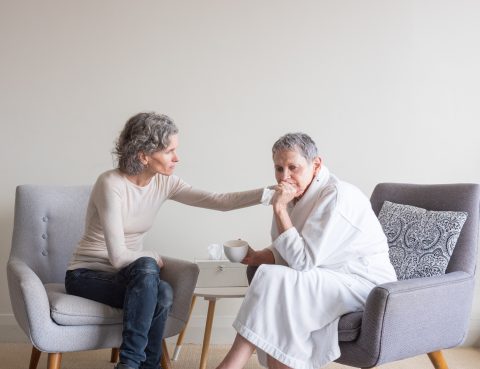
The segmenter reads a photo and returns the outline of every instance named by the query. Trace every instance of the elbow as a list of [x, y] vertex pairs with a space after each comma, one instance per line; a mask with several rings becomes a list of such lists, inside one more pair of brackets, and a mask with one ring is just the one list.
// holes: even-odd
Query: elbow
[[126, 264], [125, 260], [122, 260], [124, 259], [117, 256], [115, 257], [110, 257], [110, 262], [115, 269], [118, 270], [122, 269]]

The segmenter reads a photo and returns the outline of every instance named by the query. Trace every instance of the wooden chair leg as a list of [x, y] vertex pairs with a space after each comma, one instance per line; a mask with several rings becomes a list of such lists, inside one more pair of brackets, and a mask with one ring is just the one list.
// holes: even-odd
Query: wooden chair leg
[[442, 352], [440, 351], [436, 351], [434, 352], [428, 353], [428, 356], [433, 365], [435, 369], [448, 369], [448, 366]]
[[60, 353], [49, 353], [48, 356], [48, 360], [47, 369], [60, 369], [61, 364], [62, 354]]
[[111, 357], [110, 362], [113, 363], [117, 363], [119, 360], [119, 356], [120, 352], [119, 348], [112, 348], [111, 353]]
[[168, 351], [167, 345], [165, 339], [163, 339], [162, 342], [162, 350], [161, 363], [162, 369], [172, 369], [170, 357]]
[[41, 355], [41, 351], [40, 351], [34, 347], [32, 347], [29, 369], [36, 369]]
[[192, 298], [192, 300], [190, 308], [188, 317], [184, 327], [180, 334], [179, 334], [172, 359], [172, 361], [176, 361], [178, 359], [183, 342], [184, 338], [190, 318], [196, 301], [196, 297], [195, 294]]

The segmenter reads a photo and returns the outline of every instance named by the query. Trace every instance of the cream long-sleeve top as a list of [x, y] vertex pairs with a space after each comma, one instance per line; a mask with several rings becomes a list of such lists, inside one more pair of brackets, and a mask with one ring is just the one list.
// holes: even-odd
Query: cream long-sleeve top
[[87, 209], [85, 231], [73, 255], [68, 267], [69, 270], [84, 268], [106, 271], [116, 271], [126, 266], [140, 257], [147, 256], [159, 260], [160, 256], [155, 250], [143, 250], [143, 240], [147, 232], [152, 226], [155, 217], [163, 203], [169, 199], [174, 200], [187, 205], [224, 211], [255, 205], [260, 203], [264, 189], [259, 189], [248, 191], [219, 194], [193, 188], [175, 175], [167, 176], [156, 174], [147, 186], [137, 186], [126, 178], [117, 168], [101, 174], [94, 185], [90, 197]]

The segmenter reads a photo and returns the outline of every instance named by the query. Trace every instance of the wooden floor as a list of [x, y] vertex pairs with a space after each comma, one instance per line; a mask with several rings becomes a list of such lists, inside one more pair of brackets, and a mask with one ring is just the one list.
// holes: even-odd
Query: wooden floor
[[[61, 369], [113, 369], [113, 364], [110, 363], [110, 349], [77, 353], [67, 353], [63, 355]], [[31, 351], [31, 345], [20, 343], [0, 343], [0, 369], [24, 369], [28, 368], [29, 359]], [[480, 369], [480, 349], [466, 348], [459, 348], [444, 351], [445, 357], [449, 365], [449, 369]], [[197, 369], [201, 353], [201, 345], [184, 345], [178, 361], [172, 363], [172, 369]], [[427, 356], [425, 355], [414, 358], [384, 365], [378, 369], [431, 369], [433, 368]], [[214, 369], [224, 356], [230, 346], [223, 345], [212, 345], [209, 353], [208, 360], [207, 369]], [[258, 363], [254, 355], [245, 368], [246, 369], [258, 369], [262, 368]], [[47, 369], [47, 360], [46, 355], [42, 354], [37, 369]], [[334, 363], [332, 363], [322, 369], [348, 369], [349, 367]], [[169, 345], [170, 352], [172, 352], [173, 346]]]

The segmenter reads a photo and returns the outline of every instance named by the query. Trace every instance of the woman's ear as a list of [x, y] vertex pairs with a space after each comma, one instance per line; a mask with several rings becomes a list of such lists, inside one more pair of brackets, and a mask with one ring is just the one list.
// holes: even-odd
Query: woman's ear
[[141, 163], [146, 166], [147, 164], [148, 166], [148, 156], [142, 151], [141, 150], [138, 154], [138, 158]]

